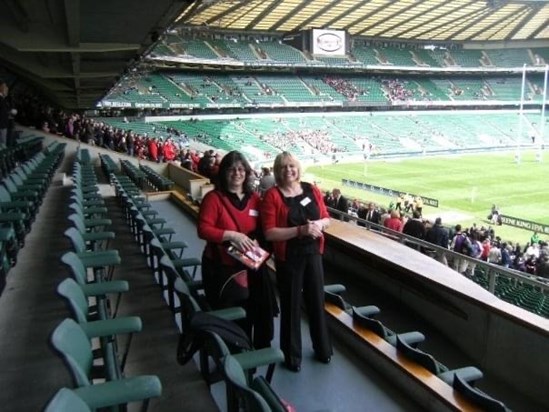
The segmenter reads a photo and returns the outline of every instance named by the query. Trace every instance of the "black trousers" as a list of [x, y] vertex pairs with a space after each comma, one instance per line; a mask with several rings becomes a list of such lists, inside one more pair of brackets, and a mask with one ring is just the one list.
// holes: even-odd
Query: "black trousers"
[[280, 296], [281, 323], [280, 328], [280, 346], [285, 356], [286, 363], [299, 366], [302, 356], [301, 323], [301, 307], [303, 298], [309, 322], [310, 336], [312, 341], [313, 349], [318, 357], [325, 358], [332, 355], [332, 349], [324, 307], [324, 274], [321, 254], [293, 257], [285, 261], [276, 261], [277, 280]]

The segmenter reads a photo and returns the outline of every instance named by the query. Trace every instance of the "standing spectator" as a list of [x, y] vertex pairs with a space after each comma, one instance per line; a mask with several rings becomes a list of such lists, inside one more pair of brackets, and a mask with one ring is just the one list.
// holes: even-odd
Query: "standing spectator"
[[325, 206], [330, 208], [334, 207], [334, 200], [330, 191], [326, 191], [323, 198]]
[[8, 135], [8, 130], [10, 119], [11, 106], [8, 99], [9, 87], [5, 82], [0, 80], [0, 145], [5, 146], [7, 145]]
[[549, 255], [544, 254], [538, 259], [536, 271], [536, 275], [544, 278], [549, 279]]
[[499, 265], [501, 261], [502, 257], [502, 253], [498, 243], [496, 241], [495, 243], [491, 245], [491, 247], [490, 251], [488, 255], [488, 263], [496, 264]]
[[389, 208], [390, 209], [386, 209], [382, 208], [381, 210], [380, 208], [380, 213], [379, 224], [383, 226], [385, 226], [385, 221], [390, 218], [391, 214], [393, 210]]
[[509, 268], [512, 262], [510, 251], [507, 242], [503, 242], [501, 248], [501, 265], [507, 268]]
[[332, 217], [334, 217], [341, 220], [348, 221], [347, 215], [349, 211], [349, 203], [347, 199], [342, 195], [340, 189], [334, 188], [332, 192], [333, 202], [333, 208], [343, 213], [344, 214], [337, 214]]
[[366, 220], [372, 223], [379, 224], [380, 224], [380, 222], [381, 216], [374, 203], [372, 202], [368, 203], [368, 208], [365, 217]]
[[156, 140], [156, 138], [150, 138], [148, 142], [148, 151], [150, 160], [153, 161], [157, 162], [158, 160], [158, 146]]
[[225, 156], [220, 164], [219, 175], [214, 190], [207, 193], [201, 204], [197, 229], [199, 237], [207, 241], [202, 258], [202, 274], [206, 299], [212, 309], [220, 309], [239, 305], [246, 309], [247, 318], [242, 326], [251, 337], [253, 329], [253, 341], [256, 348], [269, 346], [273, 336], [273, 320], [276, 300], [270, 288], [269, 277], [262, 269], [255, 271], [246, 268], [242, 263], [228, 255], [225, 243], [230, 242], [242, 251], [251, 250], [255, 245], [254, 239], [260, 224], [259, 217], [260, 198], [253, 190], [251, 179], [253, 172], [248, 162], [240, 152], [232, 151]]
[[[421, 220], [419, 212], [416, 209], [413, 213], [413, 217], [406, 222], [403, 227], [402, 231], [403, 233], [418, 239], [424, 239], [426, 234], [426, 230], [424, 222]], [[415, 245], [413, 247], [419, 250], [419, 246]]]
[[482, 247], [481, 260], [486, 261], [488, 261], [488, 257], [490, 252], [491, 246], [491, 241], [489, 236], [485, 236], [484, 240], [482, 242]]
[[316, 357], [320, 362], [329, 363], [332, 355], [332, 349], [324, 307], [324, 272], [322, 260], [325, 239], [322, 231], [330, 224], [329, 215], [323, 201], [321, 192], [315, 185], [301, 181], [302, 170], [299, 161], [289, 152], [281, 152], [274, 161], [274, 174], [277, 185], [266, 192], [262, 205], [262, 217], [266, 240], [273, 242], [277, 281], [279, 289], [281, 310], [280, 345], [285, 357], [285, 366], [292, 371], [300, 372], [302, 355], [301, 324], [301, 315], [302, 299], [304, 299], [308, 317], [311, 338]]
[[424, 216], [422, 214], [424, 203], [423, 199], [421, 196], [417, 196], [414, 201], [414, 210], [418, 212], [420, 217]]
[[[368, 210], [364, 204], [365, 203], [360, 202], [357, 211], [357, 216], [359, 219], [366, 220]], [[357, 221], [357, 225], [362, 227], [366, 227], [366, 223], [359, 221]]]
[[385, 219], [383, 224], [385, 227], [398, 232], [402, 232], [403, 226], [403, 224], [401, 219], [400, 212], [396, 210], [392, 210], [391, 212], [390, 210], [390, 217], [386, 219]]
[[[455, 226], [455, 230], [454, 235], [451, 242], [451, 249], [458, 254], [462, 254], [469, 255], [469, 250], [470, 240], [469, 240], [466, 232], [462, 232], [462, 226], [459, 224]], [[467, 260], [460, 257], [454, 255], [453, 264], [453, 268], [458, 272], [463, 274], [467, 268], [468, 262]]]
[[267, 190], [274, 186], [276, 182], [274, 177], [269, 167], [263, 167], [262, 170], [262, 175], [259, 182], [259, 188], [258, 186], [260, 196], [263, 197]]
[[[448, 230], [442, 226], [441, 218], [437, 217], [433, 226], [427, 231], [426, 235], [425, 240], [444, 249], [448, 249], [449, 241], [449, 237]], [[442, 251], [437, 249], [435, 253], [435, 259], [444, 264], [444, 265], [448, 265], [446, 254]]]
[[404, 197], [405, 197], [404, 193], [400, 193], [396, 199], [395, 204], [395, 210], [400, 211], [404, 210], [403, 209]]
[[[470, 242], [471, 242], [469, 255], [475, 259], [481, 259], [483, 252], [483, 246], [479, 239], [478, 231], [472, 231], [470, 235]], [[466, 275], [470, 277], [474, 276], [477, 263], [469, 260], [468, 265], [466, 272]]]

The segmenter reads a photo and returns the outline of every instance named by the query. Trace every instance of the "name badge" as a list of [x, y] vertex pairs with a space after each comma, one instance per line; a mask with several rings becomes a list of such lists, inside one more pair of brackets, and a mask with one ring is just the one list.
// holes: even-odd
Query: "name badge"
[[249, 216], [257, 217], [259, 215], [258, 211], [254, 209], [250, 209], [249, 212]]
[[300, 202], [300, 204], [304, 207], [308, 205], [310, 202], [311, 204], [311, 199], [308, 197], [303, 198]]

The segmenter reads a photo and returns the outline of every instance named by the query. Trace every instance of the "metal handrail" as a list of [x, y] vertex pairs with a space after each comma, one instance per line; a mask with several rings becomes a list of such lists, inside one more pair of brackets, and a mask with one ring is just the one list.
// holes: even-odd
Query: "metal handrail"
[[471, 263], [475, 264], [477, 268], [483, 270], [488, 279], [488, 286], [487, 290], [494, 294], [495, 292], [496, 280], [498, 276], [509, 278], [540, 289], [543, 294], [549, 294], [549, 280], [523, 272], [507, 268], [467, 256], [451, 250], [411, 236], [400, 232], [395, 231], [378, 224], [373, 223], [344, 212], [328, 207], [331, 216], [337, 216], [340, 220], [344, 220], [351, 224], [359, 222], [364, 229], [374, 231], [408, 246], [412, 245], [420, 249], [422, 248], [443, 253], [448, 257], [454, 258], [464, 259]]

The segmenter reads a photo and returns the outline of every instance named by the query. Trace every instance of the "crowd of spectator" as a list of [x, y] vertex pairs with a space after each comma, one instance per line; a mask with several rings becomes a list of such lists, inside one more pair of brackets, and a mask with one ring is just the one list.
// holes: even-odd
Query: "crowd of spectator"
[[324, 82], [351, 101], [356, 101], [359, 96], [366, 96], [369, 94], [369, 90], [361, 88], [350, 81], [345, 79], [333, 76], [325, 76], [323, 79]]
[[413, 92], [405, 87], [405, 82], [403, 82], [397, 78], [393, 79], [383, 79], [382, 84], [384, 89], [388, 95], [389, 100], [392, 102], [405, 101], [413, 99]]
[[[540, 239], [538, 233], [534, 233], [528, 243], [524, 245], [516, 242], [504, 240], [497, 236], [492, 225], [502, 224], [496, 219], [491, 218], [488, 226], [474, 224], [468, 228], [464, 228], [459, 224], [445, 228], [440, 217], [433, 221], [422, 217], [423, 203], [416, 198], [402, 196], [386, 208], [380, 207], [371, 203], [367, 206], [356, 198], [348, 203], [348, 213], [354, 216], [385, 227], [431, 243], [454, 252], [486, 262], [549, 279], [549, 243]], [[474, 277], [476, 265], [473, 261], [454, 255], [450, 256], [438, 250], [409, 245], [433, 257], [462, 274], [469, 277]], [[326, 201], [330, 202], [330, 194], [326, 193]], [[492, 207], [491, 216], [495, 216]], [[358, 222], [363, 227], [364, 223]]]
[[[92, 119], [83, 114], [71, 113], [46, 105], [32, 93], [17, 93], [13, 100], [17, 111], [17, 120], [20, 124], [36, 128], [45, 132], [63, 136], [139, 158], [159, 162], [173, 161], [188, 169], [214, 179], [222, 155], [214, 150], [199, 151], [188, 148], [190, 138], [174, 128], [165, 127], [166, 137], [162, 139], [117, 128], [103, 122]], [[376, 209], [377, 220], [373, 222], [418, 238], [427, 240], [458, 253], [541, 277], [549, 278], [549, 246], [535, 234], [527, 245], [523, 246], [517, 243], [502, 240], [491, 226], [479, 228], [475, 225], [467, 229], [457, 225], [449, 229], [443, 229], [440, 219], [434, 222], [422, 218], [417, 199], [408, 199], [404, 198], [387, 209]], [[304, 129], [270, 136], [265, 135], [261, 138], [281, 150], [300, 147], [305, 151], [312, 150], [327, 153], [339, 150], [330, 140], [326, 131]], [[453, 268], [470, 277], [474, 272], [474, 266], [467, 260], [454, 259], [451, 263]], [[349, 211], [359, 217], [366, 216], [367, 206], [355, 199], [349, 206]], [[433, 236], [432, 230], [448, 230], [448, 236]], [[438, 255], [439, 260], [447, 263], [446, 258]], [[258, 171], [257, 176], [259, 182], [261, 175]]]
[[337, 145], [332, 142], [327, 131], [323, 130], [302, 128], [297, 130], [289, 130], [286, 132], [278, 132], [270, 134], [259, 134], [259, 139], [281, 150], [291, 150], [306, 154], [331, 153], [335, 153], [340, 151]]

